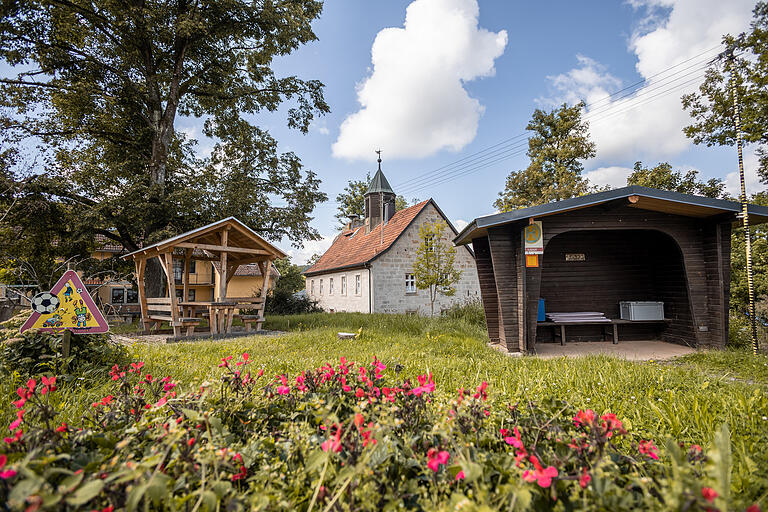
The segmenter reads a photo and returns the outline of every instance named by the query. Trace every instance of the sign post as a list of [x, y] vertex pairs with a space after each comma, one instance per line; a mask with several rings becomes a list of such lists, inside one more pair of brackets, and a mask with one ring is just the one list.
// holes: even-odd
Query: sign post
[[63, 331], [62, 342], [62, 354], [67, 357], [70, 351], [71, 334], [98, 334], [108, 332], [109, 327], [104, 317], [94, 302], [77, 273], [68, 269], [49, 292], [40, 293], [33, 298], [31, 303], [33, 312], [20, 329], [20, 333], [33, 328], [43, 332], [58, 333]]

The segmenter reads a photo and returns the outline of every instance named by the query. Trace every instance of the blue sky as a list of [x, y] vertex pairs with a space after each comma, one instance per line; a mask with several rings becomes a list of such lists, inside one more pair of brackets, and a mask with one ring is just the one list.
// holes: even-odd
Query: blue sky
[[[697, 168], [704, 177], [722, 177], [734, 191], [736, 160], [733, 150], [693, 146], [680, 133], [688, 117], [680, 108], [679, 95], [694, 88], [706, 60], [714, 55], [722, 33], [745, 31], [751, 18], [752, 0], [669, 0], [524, 2], [505, 0], [439, 0], [328, 0], [314, 30], [320, 39], [276, 63], [277, 73], [322, 80], [332, 112], [315, 123], [307, 136], [285, 128], [284, 115], [267, 115], [253, 119], [276, 135], [283, 149], [293, 151], [321, 178], [330, 202], [317, 206], [313, 224], [325, 238], [291, 252], [297, 262], [325, 249], [335, 234], [335, 197], [349, 179], [360, 179], [375, 168], [375, 148], [383, 150], [383, 169], [394, 189], [409, 198], [433, 198], [457, 225], [494, 211], [492, 204], [510, 171], [526, 167], [525, 151], [506, 151], [508, 158], [452, 179], [451, 168], [436, 172], [419, 182], [407, 181], [466, 157], [465, 164], [483, 155], [469, 156], [522, 133], [534, 107], [550, 108], [559, 102], [583, 99], [595, 105], [586, 111], [593, 120], [591, 130], [598, 147], [598, 156], [584, 165], [588, 176], [596, 183], [621, 186], [629, 169], [636, 160], [652, 165], [665, 160], [682, 169]], [[645, 83], [608, 100], [606, 96], [647, 77]], [[194, 136], [199, 134], [194, 120], [184, 120], [179, 127]], [[358, 90], [366, 83], [366, 111], [362, 113]], [[754, 169], [755, 157], [749, 152], [746, 163]], [[752, 174], [749, 184], [754, 192], [759, 185]], [[344, 133], [341, 124], [355, 115]], [[372, 62], [372, 48], [376, 40], [376, 62]]]

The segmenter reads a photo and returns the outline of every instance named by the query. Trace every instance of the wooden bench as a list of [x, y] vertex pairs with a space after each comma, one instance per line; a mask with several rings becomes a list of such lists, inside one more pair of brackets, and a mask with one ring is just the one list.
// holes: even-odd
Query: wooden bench
[[242, 320], [245, 325], [246, 332], [250, 332], [252, 324], [255, 323], [256, 325], [256, 331], [261, 330], [262, 324], [264, 320], [264, 317], [257, 315], [240, 315], [240, 319]]
[[188, 317], [180, 317], [175, 322], [171, 322], [172, 327], [186, 327], [186, 336], [191, 336], [194, 332], [195, 327], [199, 325], [202, 321], [202, 318]]
[[638, 320], [638, 321], [618, 319], [608, 319], [608, 321], [561, 321], [557, 322], [551, 321], [537, 322], [537, 327], [553, 327], [553, 340], [560, 336], [560, 344], [564, 346], [566, 338], [566, 326], [600, 325], [602, 329], [603, 342], [607, 336], [605, 327], [612, 326], [612, 340], [613, 344], [619, 344], [618, 331], [618, 325], [635, 324], [658, 324], [667, 322], [669, 320]]

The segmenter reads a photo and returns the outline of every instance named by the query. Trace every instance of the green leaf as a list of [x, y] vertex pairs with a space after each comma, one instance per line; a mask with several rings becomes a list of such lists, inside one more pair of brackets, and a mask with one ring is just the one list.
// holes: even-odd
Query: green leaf
[[74, 506], [77, 506], [85, 504], [98, 495], [104, 487], [104, 482], [101, 480], [93, 480], [88, 482], [76, 490], [73, 495], [67, 498], [67, 503]]

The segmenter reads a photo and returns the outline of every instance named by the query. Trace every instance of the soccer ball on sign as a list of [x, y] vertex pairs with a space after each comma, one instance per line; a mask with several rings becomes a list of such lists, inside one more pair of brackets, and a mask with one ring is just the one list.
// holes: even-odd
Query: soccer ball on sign
[[41, 314], [48, 314], [52, 313], [58, 309], [60, 302], [57, 296], [49, 292], [38, 293], [33, 299], [31, 304], [34, 312]]

